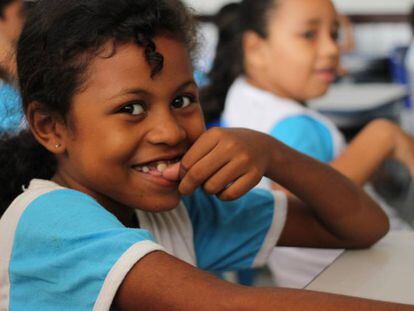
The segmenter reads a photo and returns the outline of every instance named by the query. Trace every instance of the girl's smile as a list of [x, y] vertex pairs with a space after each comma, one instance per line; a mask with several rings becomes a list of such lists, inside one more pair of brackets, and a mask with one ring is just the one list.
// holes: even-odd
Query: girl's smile
[[[145, 178], [154, 183], [160, 186], [165, 187], [178, 187], [179, 177], [180, 162], [182, 155], [176, 156], [178, 157], [172, 156], [167, 158], [149, 162], [145, 164], [139, 165], [133, 165], [132, 168], [142, 175], [140, 178]], [[167, 174], [164, 173], [167, 172]]]
[[118, 214], [134, 212], [131, 208], [157, 212], [171, 209], [177, 206], [181, 198], [178, 189], [179, 162], [187, 150], [204, 131], [204, 123], [198, 101], [198, 89], [193, 79], [193, 71], [186, 47], [179, 41], [167, 36], [156, 36], [154, 40], [158, 51], [164, 58], [164, 64], [161, 72], [152, 77], [149, 65], [144, 57], [143, 49], [134, 43], [115, 46], [115, 52], [111, 57], [106, 57], [114, 47], [113, 42], [108, 42], [101, 56], [96, 56], [88, 69], [87, 78], [81, 91], [74, 96], [67, 126], [64, 125], [62, 144], [66, 150], [65, 154], [58, 157], [59, 167], [55, 179], [71, 188], [85, 192], [93, 197], [120, 218], [128, 218]]
[[335, 80], [337, 76], [337, 72], [336, 68], [326, 68], [324, 69], [317, 69], [315, 72], [316, 76], [320, 79], [326, 82], [331, 83]]

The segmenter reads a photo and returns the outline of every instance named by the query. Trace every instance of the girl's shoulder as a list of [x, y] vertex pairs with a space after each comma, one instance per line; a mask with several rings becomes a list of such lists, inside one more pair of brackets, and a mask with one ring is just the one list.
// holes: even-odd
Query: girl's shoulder
[[119, 226], [120, 224], [116, 217], [107, 211], [96, 201], [91, 197], [81, 192], [62, 187], [51, 181], [45, 180], [35, 179], [30, 182], [29, 188], [23, 188], [24, 191], [13, 201], [0, 220], [0, 236], [5, 232], [13, 235], [23, 231], [34, 234], [44, 233], [46, 237], [49, 229], [58, 226], [64, 231], [70, 232], [98, 226], [97, 224], [105, 225]]
[[[161, 246], [155, 243], [151, 233], [146, 230], [127, 228], [90, 196], [77, 191], [61, 187], [52, 182], [43, 180], [33, 180], [30, 185], [12, 204], [0, 220], [0, 252], [2, 256], [0, 263], [0, 293], [5, 299], [0, 302], [0, 310], [4, 306], [8, 307], [8, 301], [18, 310], [34, 309], [38, 310], [57, 309], [63, 304], [66, 310], [89, 310], [94, 309], [109, 310], [114, 296], [125, 275], [134, 264], [147, 254], [155, 250], [164, 250]], [[36, 301], [30, 300], [30, 307], [27, 301], [19, 298], [32, 296], [34, 289], [38, 296]]]
[[283, 98], [259, 88], [251, 84], [243, 77], [239, 77], [233, 84], [229, 91], [226, 101], [225, 109], [223, 113], [223, 121], [226, 126], [235, 127], [245, 127], [264, 132], [268, 132], [276, 123], [285, 118], [306, 113], [307, 108], [295, 101], [287, 98]]

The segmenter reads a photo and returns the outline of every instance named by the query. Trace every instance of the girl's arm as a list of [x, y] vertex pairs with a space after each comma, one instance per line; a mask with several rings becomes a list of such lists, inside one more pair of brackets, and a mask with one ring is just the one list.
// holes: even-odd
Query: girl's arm
[[410, 171], [412, 176], [414, 176], [414, 139], [407, 134], [398, 126], [387, 120], [380, 119], [372, 122], [365, 127], [356, 137], [339, 157], [330, 164], [330, 165], [346, 176], [358, 185], [362, 185], [369, 180], [372, 175], [384, 160], [391, 157], [405, 164]]
[[193, 267], [163, 252], [155, 252], [146, 256], [137, 263], [127, 275], [120, 287], [114, 301], [115, 309], [122, 311], [138, 311], [142, 310], [149, 311], [209, 311], [213, 310], [222, 311], [248, 311], [255, 310], [259, 311], [280, 310], [324, 310], [328, 311], [355, 310], [367, 311], [372, 310], [378, 311], [385, 310], [414, 310], [414, 306], [409, 306], [368, 300], [302, 290], [295, 290], [279, 288], [270, 289], [245, 287], [233, 284], [220, 280], [209, 274]]
[[[290, 201], [292, 207], [289, 211], [287, 227], [282, 238], [286, 244], [322, 245], [342, 243], [343, 245], [364, 246], [379, 238], [387, 230], [387, 219], [373, 201], [351, 182], [331, 168], [309, 158], [289, 148], [267, 135], [248, 130], [236, 129], [215, 129], [204, 134], [187, 153], [182, 160], [180, 190], [184, 194], [188, 194], [201, 185], [209, 192], [227, 200], [239, 197], [259, 181], [263, 173], [279, 182], [307, 203], [311, 212], [307, 214], [300, 213], [304, 204], [296, 199]], [[114, 306], [120, 310], [163, 310], [176, 311], [230, 310], [328, 310], [414, 310], [413, 307], [301, 290], [250, 288], [228, 283], [195, 268], [163, 252], [153, 252], [139, 261], [127, 275], [120, 287], [114, 301]], [[306, 231], [296, 227], [303, 224]], [[369, 229], [372, 223], [376, 223]]]
[[268, 135], [245, 129], [213, 129], [204, 134], [185, 155], [181, 163], [183, 178], [178, 189], [183, 194], [190, 194], [201, 185], [207, 193], [213, 194], [224, 200], [230, 200], [238, 198], [258, 183], [264, 174], [290, 191], [294, 196], [289, 197], [287, 222], [280, 241], [281, 244], [291, 246], [349, 248], [368, 247], [382, 237], [389, 229], [388, 219], [376, 203], [359, 187], [330, 167], [293, 150]]

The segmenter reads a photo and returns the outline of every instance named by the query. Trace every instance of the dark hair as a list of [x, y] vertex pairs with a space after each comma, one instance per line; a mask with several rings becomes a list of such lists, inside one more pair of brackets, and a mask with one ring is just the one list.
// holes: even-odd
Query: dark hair
[[276, 8], [277, 0], [244, 0], [239, 3], [232, 3], [223, 7], [216, 15], [215, 22], [219, 30], [219, 39], [212, 68], [208, 74], [209, 84], [201, 90], [201, 100], [205, 117], [207, 123], [211, 122], [219, 118], [224, 108], [225, 100], [229, 89], [234, 80], [240, 75], [244, 73], [244, 56], [242, 46], [242, 38], [245, 31], [254, 31], [265, 39], [268, 35], [267, 31], [268, 17], [270, 10]]
[[[153, 37], [160, 33], [168, 35], [182, 42], [193, 52], [195, 45], [195, 30], [192, 16], [179, 0], [39, 0], [29, 14], [18, 44], [17, 53], [18, 72], [24, 112], [31, 102], [39, 102], [47, 111], [62, 116], [65, 120], [75, 93], [82, 89], [84, 83], [87, 78], [88, 66], [92, 59], [100, 54], [104, 45], [113, 40], [113, 53], [116, 53], [116, 45], [133, 42], [144, 48], [145, 58], [151, 69], [151, 77], [162, 71], [163, 65], [163, 56], [157, 52]], [[0, 212], [8, 206], [13, 198], [21, 192], [22, 185], [27, 185], [32, 178], [51, 178], [55, 172], [56, 162], [53, 158], [34, 138], [29, 132], [17, 136], [4, 138], [0, 143], [1, 156], [0, 161], [1, 172], [0, 191]], [[106, 55], [101, 57], [112, 57]]]
[[16, 1], [17, 0], [0, 0], [0, 18], [3, 18], [4, 16], [4, 9], [10, 4]]
[[412, 6], [409, 13], [408, 17], [410, 26], [412, 33], [414, 33], [414, 6]]

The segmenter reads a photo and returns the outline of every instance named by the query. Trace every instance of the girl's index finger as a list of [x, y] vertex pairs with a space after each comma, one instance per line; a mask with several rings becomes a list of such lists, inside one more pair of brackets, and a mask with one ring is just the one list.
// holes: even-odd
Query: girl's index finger
[[203, 158], [212, 150], [218, 145], [219, 139], [217, 139], [217, 135], [211, 135], [212, 130], [210, 130], [201, 135], [197, 140], [184, 155], [181, 161], [180, 172], [180, 178], [182, 179], [187, 172], [199, 161]]

